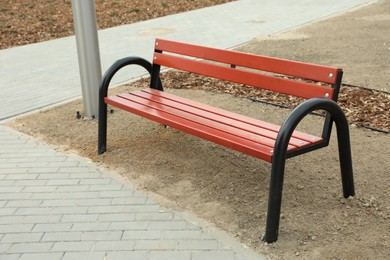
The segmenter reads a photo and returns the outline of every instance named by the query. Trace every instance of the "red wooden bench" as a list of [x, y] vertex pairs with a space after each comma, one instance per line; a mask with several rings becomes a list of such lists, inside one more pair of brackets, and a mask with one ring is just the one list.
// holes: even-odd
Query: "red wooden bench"
[[[161, 39], [156, 39], [152, 63], [137, 57], [130, 57], [119, 60], [111, 66], [104, 76], [100, 87], [99, 114], [98, 154], [106, 152], [107, 126], [107, 105], [113, 106], [185, 132], [230, 148], [271, 163], [272, 167], [266, 227], [266, 231], [263, 239], [268, 243], [277, 241], [279, 226], [285, 159], [302, 154], [327, 146], [329, 143], [333, 122], [336, 122], [344, 198], [355, 195], [354, 187], [348, 123], [342, 110], [336, 102], [342, 78], [341, 69], [293, 61], [194, 45]], [[161, 66], [191, 72], [299, 97], [306, 99], [290, 113], [282, 127], [193, 101], [171, 94], [165, 93], [159, 76]], [[107, 96], [109, 84], [116, 72], [125, 66], [134, 64], [144, 67], [151, 75], [150, 88], [112, 96]], [[321, 137], [294, 130], [299, 122], [308, 114], [316, 110], [323, 110], [327, 112]], [[329, 87], [309, 82], [306, 80], [327, 83]], [[271, 72], [280, 76], [275, 76], [265, 72]], [[290, 77], [279, 77], [285, 75]]]

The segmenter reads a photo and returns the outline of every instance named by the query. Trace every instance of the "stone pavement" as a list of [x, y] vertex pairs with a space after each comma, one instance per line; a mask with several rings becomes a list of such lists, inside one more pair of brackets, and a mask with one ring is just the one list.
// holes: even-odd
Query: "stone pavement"
[[[85, 158], [60, 152], [25, 135], [0, 125], [0, 259], [186, 259], [215, 259], [234, 260], [263, 258], [220, 231], [193, 216], [162, 207], [146, 194], [138, 190], [115, 174], [98, 168]], [[256, 36], [278, 32], [345, 11], [353, 7], [369, 2], [369, 0], [322, 1], [318, 0], [297, 1], [287, 0], [241, 0], [227, 4], [104, 30], [99, 32], [103, 71], [116, 59], [132, 54], [147, 58], [151, 54], [154, 37], [160, 33], [161, 37], [225, 48], [230, 48], [247, 41]], [[80, 92], [75, 41], [73, 37], [61, 39], [4, 50], [0, 50], [0, 121], [9, 118], [79, 96]], [[131, 70], [116, 78], [119, 82], [140, 76], [144, 71]]]
[[143, 192], [136, 189], [129, 183], [122, 180], [115, 174], [99, 169], [86, 159], [81, 157], [62, 153], [27, 136], [0, 125], [0, 259], [84, 259], [136, 259], [161, 260], [165, 259], [202, 260], [208, 259], [223, 260], [263, 259], [262, 257], [245, 248], [221, 232], [208, 227], [201, 221], [190, 215], [170, 210], [161, 206]]

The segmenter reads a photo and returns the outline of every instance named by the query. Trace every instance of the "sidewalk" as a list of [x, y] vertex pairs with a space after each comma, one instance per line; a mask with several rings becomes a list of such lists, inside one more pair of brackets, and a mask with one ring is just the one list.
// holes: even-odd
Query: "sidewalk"
[[201, 221], [189, 215], [167, 209], [159, 205], [144, 193], [136, 189], [115, 175], [99, 169], [85, 159], [78, 156], [61, 153], [24, 135], [0, 125], [0, 241], [0, 259], [114, 259], [187, 259], [222, 259], [227, 260], [262, 259], [262, 257], [245, 248], [223, 233], [204, 226]]
[[[214, 229], [194, 216], [164, 208], [148, 196], [114, 174], [98, 168], [85, 158], [60, 152], [25, 135], [0, 125], [0, 259], [193, 259], [222, 259], [226, 260], [259, 259], [265, 258], [255, 253], [220, 231]], [[371, 1], [367, 0], [327, 1], [308, 1], [298, 3], [291, 0], [272, 1], [242, 0], [227, 4], [104, 30], [99, 32], [103, 71], [116, 59], [129, 55], [136, 55], [148, 58], [152, 51], [153, 40], [155, 36], [224, 48], [230, 48], [246, 42], [256, 36], [274, 33], [342, 12]], [[75, 38], [69, 37], [62, 39], [19, 47], [0, 51], [0, 121], [9, 118], [79, 96], [80, 92]], [[122, 74], [116, 79], [116, 83], [138, 77], [145, 72], [134, 70]]]

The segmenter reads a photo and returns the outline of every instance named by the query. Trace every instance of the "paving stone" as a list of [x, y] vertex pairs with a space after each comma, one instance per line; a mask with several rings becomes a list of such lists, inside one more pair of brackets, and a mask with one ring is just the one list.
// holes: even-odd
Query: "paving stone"
[[162, 213], [159, 212], [155, 213], [138, 213], [135, 215], [135, 219], [138, 220], [144, 221], [147, 220], [159, 221], [163, 220], [165, 221], [172, 220], [173, 218], [173, 213], [171, 212], [164, 212]]
[[124, 233], [122, 239], [125, 240], [138, 240], [142, 239], [149, 240], [157, 240], [161, 238], [162, 237], [162, 233], [161, 231], [141, 230], [134, 230], [130, 231], [124, 231]]
[[1, 187], [0, 191], [0, 195], [2, 193], [15, 193], [22, 192], [20, 191], [24, 188], [23, 187], [15, 186], [11, 186], [9, 187]]
[[134, 250], [134, 245], [135, 243], [136, 242], [128, 240], [130, 241], [100, 241], [96, 242], [94, 247], [94, 251], [130, 251]]
[[93, 191], [118, 191], [122, 190], [123, 186], [122, 184], [113, 184], [109, 183], [111, 184], [101, 185], [94, 185], [90, 186], [90, 190]]
[[111, 225], [111, 230], [132, 230], [147, 230], [148, 228], [149, 222], [141, 221], [122, 221], [120, 222], [113, 222]]
[[104, 260], [105, 258], [106, 253], [95, 252], [91, 253], [72, 253], [68, 252], [70, 253], [65, 253], [63, 260], [81, 260], [79, 259], [88, 260], [100, 260], [98, 259]]
[[121, 231], [94, 231], [92, 232], [84, 232], [83, 235], [82, 240], [85, 241], [105, 241], [116, 240], [120, 240], [123, 234], [123, 232]]
[[178, 249], [183, 250], [217, 250], [218, 248], [218, 241], [216, 240], [180, 240], [178, 244]]
[[76, 206], [72, 207], [59, 207], [53, 208], [51, 214], [55, 215], [58, 214], [64, 215], [62, 214], [86, 214], [88, 210], [88, 207], [83, 207]]
[[0, 255], [1, 256], [1, 260], [13, 260], [20, 259], [21, 254], [8, 254], [6, 255]]
[[9, 224], [3, 225], [5, 224], [0, 224], [0, 234], [3, 233], [23, 233], [31, 231], [34, 225], [35, 224], [21, 224], [17, 223], [19, 224]]
[[108, 230], [110, 226], [110, 223], [73, 223], [72, 231], [101, 231]]
[[199, 251], [197, 252], [193, 252], [192, 255], [192, 260], [235, 260], [235, 253], [230, 251], [221, 251], [211, 252], [203, 251]]
[[24, 188], [23, 192], [38, 192], [42, 193], [45, 192], [47, 196], [48, 195], [50, 195], [47, 193], [52, 192], [53, 192], [57, 189], [56, 188], [55, 186], [29, 186]]
[[132, 197], [134, 193], [134, 191], [102, 191], [99, 193], [99, 197], [102, 198], [115, 198], [126, 197], [124, 198]]
[[51, 200], [46, 200], [42, 201], [42, 202], [41, 206], [46, 207], [53, 207], [57, 206], [59, 207], [72, 206], [76, 205], [77, 201], [78, 200], [68, 199], [70, 200], [58, 199], [55, 199]]
[[43, 241], [80, 241], [83, 235], [83, 233], [81, 232], [72, 232], [68, 231], [70, 232], [47, 232], [43, 235], [42, 240]]
[[100, 179], [92, 178], [90, 179], [84, 179], [80, 180], [80, 184], [83, 185], [96, 185], [107, 184], [111, 183], [111, 179], [105, 178]]
[[53, 243], [44, 243], [41, 242], [37, 243], [19, 243], [13, 244], [11, 248], [8, 251], [8, 253], [36, 253], [49, 252], [51, 247], [53, 246]]
[[62, 258], [63, 254], [64, 253], [31, 253], [29, 254], [22, 254], [19, 260], [59, 260]]
[[31, 231], [36, 232], [61, 232], [70, 231], [72, 226], [73, 226], [73, 222], [72, 224], [68, 223], [67, 224], [61, 223], [56, 223], [48, 224], [44, 223], [46, 224], [35, 224], [33, 230]]
[[154, 221], [150, 223], [149, 228], [149, 229], [154, 230], [186, 230], [187, 228], [187, 224], [189, 224], [185, 221]]
[[15, 215], [49, 215], [53, 210], [53, 208], [49, 207], [50, 208], [40, 207], [33, 207], [29, 208], [20, 208], [16, 210]]
[[158, 251], [163, 250], [173, 250], [177, 249], [178, 241], [174, 240], [137, 240], [139, 241], [135, 241], [135, 250], [154, 250]]
[[130, 260], [128, 259], [135, 260], [147, 260], [147, 253], [149, 252], [143, 251], [134, 251], [132, 252], [108, 252], [106, 256], [105, 260]]
[[9, 234], [5, 234], [1, 240], [2, 243], [15, 243], [32, 242], [36, 242], [40, 241], [43, 235], [43, 233], [13, 233]]
[[166, 230], [162, 232], [162, 237], [165, 239], [170, 239], [183, 240], [181, 239], [188, 240], [198, 239], [200, 240], [203, 236], [203, 232], [200, 230]]
[[81, 200], [78, 200], [77, 203], [78, 206], [95, 206], [110, 205], [112, 200], [113, 199], [85, 199]]
[[3, 254], [7, 252], [8, 250], [12, 245], [11, 243], [0, 243], [0, 254]]
[[0, 224], [4, 224], [8, 225], [16, 223], [21, 223], [24, 217], [22, 216], [0, 216]]
[[156, 212], [161, 207], [158, 205], [124, 205], [114, 206], [110, 205], [108, 206], [95, 206], [89, 207], [88, 213], [121, 213], [125, 212], [134, 213], [141, 212], [139, 213], [150, 212]]
[[54, 180], [49, 180], [46, 185], [50, 185], [63, 186], [76, 185], [81, 181], [78, 179], [58, 179]]
[[[57, 187], [56, 192], [84, 192], [89, 190], [90, 186], [88, 185], [68, 185], [64, 186], [61, 186]], [[77, 183], [80, 184], [80, 183], [81, 182]]]
[[58, 215], [43, 216], [43, 215], [36, 216], [30, 215], [32, 216], [24, 216], [23, 220], [22, 218], [22, 223], [56, 223], [60, 222], [60, 220], [62, 216]]
[[149, 256], [149, 260], [192, 260], [191, 256], [191, 252], [187, 251], [152, 251]]
[[18, 180], [15, 182], [15, 186], [43, 186], [48, 182], [45, 180]]
[[[125, 221], [127, 222], [135, 220], [135, 213], [115, 213], [113, 214], [100, 214], [98, 220], [102, 222], [108, 221], [111, 222], [121, 222]], [[147, 222], [145, 228], [146, 229], [147, 227]]]
[[92, 250], [94, 242], [88, 242], [82, 241], [84, 242], [79, 241], [75, 242], [64, 242], [60, 241], [62, 242], [55, 242], [54, 245], [51, 250], [53, 252], [81, 252], [85, 251], [89, 252]]
[[68, 222], [72, 223], [76, 222], [94, 222], [98, 219], [99, 215], [97, 214], [67, 214], [62, 217], [61, 222]]
[[0, 216], [14, 215], [12, 214], [18, 209], [16, 208], [0, 208]]
[[133, 197], [129, 197], [127, 198], [113, 198], [111, 204], [114, 205], [142, 205], [146, 204], [147, 198], [145, 197], [139, 197], [135, 198]]
[[37, 173], [44, 174], [42, 173], [50, 174], [48, 173], [55, 174], [58, 172], [59, 168], [57, 167], [38, 167], [34, 168], [30, 168], [28, 169], [29, 173]]

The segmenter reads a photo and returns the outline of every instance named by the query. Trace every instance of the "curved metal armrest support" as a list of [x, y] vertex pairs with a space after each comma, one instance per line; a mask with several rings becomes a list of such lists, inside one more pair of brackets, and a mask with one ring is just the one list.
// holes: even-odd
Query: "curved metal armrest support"
[[317, 110], [324, 110], [330, 114], [332, 118], [335, 122], [337, 127], [337, 135], [349, 140], [349, 135], [348, 122], [344, 113], [340, 106], [332, 100], [321, 98], [313, 98], [308, 100], [307, 100], [293, 110], [286, 119], [284, 123], [281, 127], [278, 134], [275, 145], [275, 150], [279, 153], [275, 153], [275, 157], [284, 152], [285, 153], [290, 139], [292, 134], [296, 127], [304, 117], [313, 112]]
[[350, 140], [348, 122], [344, 113], [338, 104], [332, 100], [321, 98], [312, 98], [304, 102], [293, 110], [289, 115], [281, 127], [275, 143], [273, 160], [272, 161], [272, 166], [269, 197], [267, 220], [266, 233], [263, 239], [268, 243], [275, 242], [278, 236], [279, 224], [281, 208], [282, 192], [284, 175], [285, 163], [287, 156], [287, 147], [292, 134], [296, 127], [303, 118], [310, 113], [316, 110], [324, 110], [329, 112], [337, 127], [337, 135], [342, 179], [343, 193], [345, 198], [355, 195], [352, 164], [350, 144]]
[[[98, 138], [98, 153], [101, 154], [105, 152], [106, 150], [107, 123], [107, 105], [104, 100], [108, 93], [108, 88], [111, 81], [114, 75], [121, 69], [126, 66], [131, 65], [137, 65], [141, 66], [147, 70], [151, 76], [152, 74], [152, 64], [148, 61], [142, 58], [138, 57], [127, 57], [117, 61], [108, 69], [104, 75], [99, 87], [99, 115]], [[159, 83], [161, 87], [161, 82], [159, 79]]]
[[108, 90], [109, 85], [114, 75], [121, 69], [126, 66], [131, 65], [137, 65], [141, 66], [146, 69], [149, 73], [151, 76], [152, 70], [152, 64], [148, 61], [142, 58], [138, 57], [128, 57], [118, 60], [112, 65], [110, 67], [105, 73], [99, 87], [99, 98], [100, 100], [105, 97], [107, 96]]

